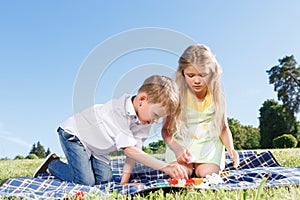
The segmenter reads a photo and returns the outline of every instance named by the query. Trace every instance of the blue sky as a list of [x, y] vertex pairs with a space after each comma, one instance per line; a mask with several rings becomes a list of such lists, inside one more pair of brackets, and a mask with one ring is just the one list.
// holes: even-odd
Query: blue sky
[[[300, 38], [299, 13], [300, 4], [297, 0], [285, 2], [267, 0], [263, 1], [184, 1], [112, 1], [28, 1], [0, 1], [0, 8], [0, 89], [1, 93], [0, 116], [0, 158], [5, 157], [13, 158], [18, 154], [26, 156], [35, 142], [40, 141], [44, 147], [49, 147], [51, 151], [62, 155], [56, 132], [57, 126], [74, 112], [74, 94], [77, 90], [76, 82], [85, 63], [90, 60], [90, 55], [105, 44], [129, 32], [152, 28], [164, 30], [187, 37], [196, 42], [208, 45], [215, 54], [223, 70], [223, 83], [227, 99], [227, 117], [235, 118], [243, 124], [258, 127], [259, 109], [264, 101], [276, 97], [273, 86], [269, 85], [266, 71], [278, 63], [278, 59], [293, 54], [298, 62], [300, 58]], [[92, 85], [95, 103], [103, 103], [122, 92], [134, 92], [149, 68], [149, 73], [171, 75], [177, 66], [178, 55], [158, 48], [144, 48], [115, 56], [97, 81], [97, 85]], [[126, 47], [137, 40], [130, 38], [135, 41], [124, 41], [110, 46], [98, 56], [99, 60], [107, 58], [118, 51], [118, 47]], [[180, 46], [178, 40], [171, 41], [164, 38], [162, 44]], [[91, 80], [87, 78], [85, 87], [88, 87]], [[146, 34], [144, 39], [153, 37]], [[184, 47], [177, 52], [183, 51]]]

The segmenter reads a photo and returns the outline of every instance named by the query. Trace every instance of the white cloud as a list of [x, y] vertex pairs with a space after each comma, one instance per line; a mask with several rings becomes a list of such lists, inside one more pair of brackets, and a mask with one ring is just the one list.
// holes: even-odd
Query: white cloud
[[0, 122], [0, 138], [2, 138], [3, 139], [14, 143], [25, 147], [31, 147], [32, 145], [17, 136], [16, 136], [10, 132], [5, 130], [4, 129], [3, 123]]

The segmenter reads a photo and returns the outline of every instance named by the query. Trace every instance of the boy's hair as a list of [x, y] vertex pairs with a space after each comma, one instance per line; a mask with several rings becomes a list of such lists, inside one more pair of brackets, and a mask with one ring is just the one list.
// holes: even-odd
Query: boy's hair
[[165, 108], [167, 115], [172, 115], [178, 112], [179, 105], [180, 103], [179, 98], [179, 94], [177, 85], [175, 81], [168, 77], [158, 75], [155, 75], [148, 77], [143, 83], [141, 87], [139, 88], [138, 93], [144, 92], [147, 93], [149, 103], [158, 104]]

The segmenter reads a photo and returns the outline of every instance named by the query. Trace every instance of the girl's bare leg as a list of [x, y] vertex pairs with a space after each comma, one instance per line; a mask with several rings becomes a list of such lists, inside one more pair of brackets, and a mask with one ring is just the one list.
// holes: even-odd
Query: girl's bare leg
[[207, 175], [212, 175], [214, 173], [218, 174], [220, 170], [219, 166], [215, 164], [209, 163], [195, 163], [195, 173], [197, 177], [202, 178], [206, 176]]

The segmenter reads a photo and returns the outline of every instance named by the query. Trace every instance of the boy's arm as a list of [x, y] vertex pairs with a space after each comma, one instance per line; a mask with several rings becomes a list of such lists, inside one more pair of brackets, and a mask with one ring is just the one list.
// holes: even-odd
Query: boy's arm
[[168, 164], [151, 156], [139, 149], [135, 147], [125, 147], [127, 148], [123, 148], [123, 150], [126, 156], [147, 166], [164, 172], [168, 174], [173, 178], [188, 178], [187, 172], [185, 170], [181, 165], [172, 164]]
[[166, 166], [168, 164], [151, 156], [139, 149], [135, 147], [131, 146], [129, 147], [123, 148], [123, 150], [126, 156], [127, 157], [131, 158], [131, 159], [139, 162], [145, 165], [155, 169], [160, 170]]
[[123, 185], [121, 184], [125, 184], [129, 182], [129, 179], [135, 163], [135, 160], [132, 159], [126, 156], [126, 157], [123, 169], [122, 176], [120, 184]]

